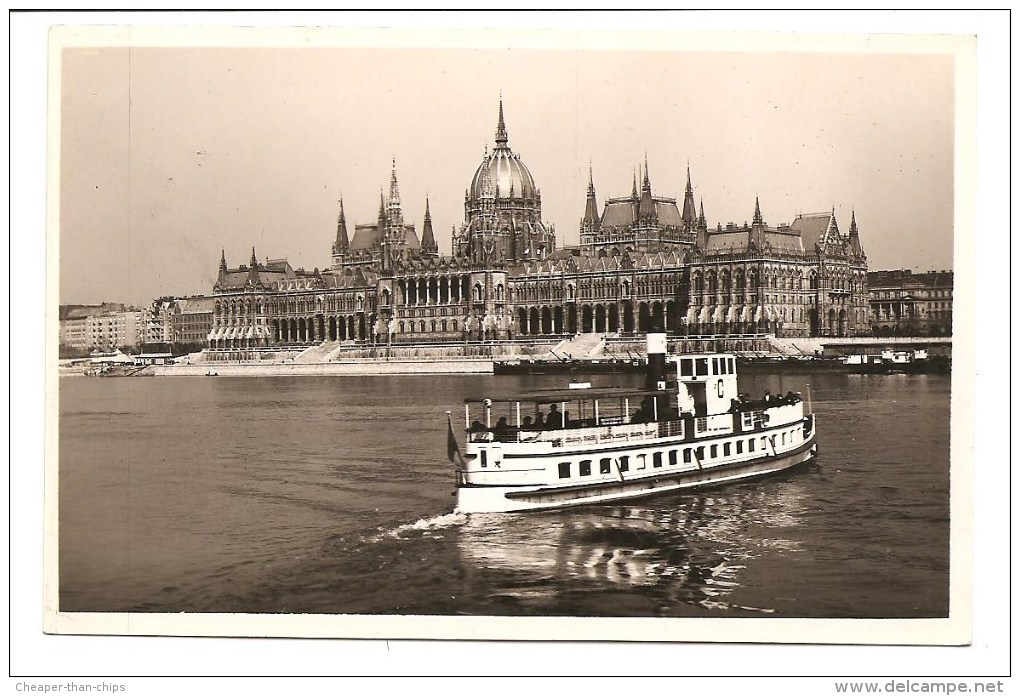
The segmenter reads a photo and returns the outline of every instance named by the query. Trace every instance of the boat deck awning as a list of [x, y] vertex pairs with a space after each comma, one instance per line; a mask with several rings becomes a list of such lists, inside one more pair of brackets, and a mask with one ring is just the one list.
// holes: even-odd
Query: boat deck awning
[[[524, 402], [540, 404], [548, 404], [582, 400], [598, 400], [620, 398], [640, 398], [657, 396], [668, 397], [671, 393], [667, 390], [652, 390], [633, 388], [605, 387], [601, 388], [582, 388], [547, 390], [528, 392], [512, 396], [495, 398], [487, 397], [492, 403]], [[486, 397], [471, 397], [465, 399], [465, 403], [482, 403], [486, 401]]]

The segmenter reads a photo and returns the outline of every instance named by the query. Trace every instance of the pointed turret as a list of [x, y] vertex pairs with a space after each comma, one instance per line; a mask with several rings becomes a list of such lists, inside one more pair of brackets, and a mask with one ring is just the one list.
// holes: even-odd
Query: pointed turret
[[699, 228], [707, 229], [707, 223], [704, 211], [703, 198], [699, 203], [699, 214], [697, 222]]
[[590, 164], [589, 169], [589, 182], [587, 192], [587, 196], [586, 207], [584, 217], [584, 221], [589, 222], [597, 222], [599, 219], [595, 189], [593, 181], [593, 172]]
[[219, 264], [218, 273], [218, 277], [217, 282], [221, 283], [225, 280], [227, 272], [227, 266], [225, 258], [225, 249], [221, 249], [221, 259]]
[[390, 185], [389, 206], [392, 207], [400, 207], [400, 197], [395, 166], [395, 157], [392, 161], [391, 180]]
[[636, 200], [638, 197], [637, 179], [636, 170], [632, 170], [632, 198]]
[[248, 275], [248, 282], [253, 285], [258, 283], [259, 279], [257, 258], [254, 247], [252, 247], [252, 252], [249, 264]]
[[638, 212], [639, 219], [649, 221], [657, 218], [656, 213], [655, 204], [652, 197], [647, 162], [647, 154], [644, 163], [644, 172]]
[[756, 196], [755, 207], [752, 224], [758, 226], [763, 226], [764, 224], [762, 216], [760, 209], [759, 200], [758, 196]]
[[860, 242], [858, 230], [855, 217], [855, 211], [852, 209], [852, 214], [849, 233], [849, 239], [852, 253], [858, 257], [863, 257], [864, 253]]
[[434, 236], [430, 211], [429, 200], [426, 196], [426, 208], [424, 217], [421, 247], [423, 256], [438, 256], [438, 246]]
[[507, 148], [508, 137], [504, 119], [502, 98], [500, 96], [499, 105], [498, 123], [495, 136], [496, 145], [497, 149], [503, 148]]
[[585, 212], [580, 224], [580, 231], [584, 240], [584, 235], [590, 235], [598, 232], [600, 227], [600, 220], [599, 216], [591, 164], [589, 164], [589, 181], [588, 185]]
[[681, 218], [686, 228], [690, 228], [695, 226], [696, 220], [695, 204], [693, 194], [693, 190], [691, 182], [690, 168], [688, 164], [687, 169], [687, 176], [684, 200]]
[[333, 250], [334, 255], [342, 254], [347, 252], [349, 248], [349, 239], [346, 224], [342, 197], [339, 201], [339, 210], [337, 222], [337, 226], [336, 239], [334, 243]]
[[384, 226], [386, 217], [386, 209], [384, 196], [382, 188], [380, 188], [380, 202], [378, 216], [378, 222], [380, 227]]

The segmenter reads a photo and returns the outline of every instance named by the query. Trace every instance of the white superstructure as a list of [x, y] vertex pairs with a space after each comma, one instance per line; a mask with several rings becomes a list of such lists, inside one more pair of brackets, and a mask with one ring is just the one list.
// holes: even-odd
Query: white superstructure
[[735, 356], [721, 353], [684, 355], [676, 358], [676, 385], [665, 380], [664, 340], [652, 333], [649, 338], [649, 374], [645, 388], [577, 388], [536, 392], [504, 399], [468, 399], [465, 407], [466, 445], [462, 453], [450, 428], [450, 455], [457, 464], [457, 509], [462, 512], [507, 512], [609, 502], [664, 491], [712, 485], [780, 471], [810, 459], [816, 451], [813, 415], [805, 413], [803, 399], [793, 394], [753, 402], [738, 393]]

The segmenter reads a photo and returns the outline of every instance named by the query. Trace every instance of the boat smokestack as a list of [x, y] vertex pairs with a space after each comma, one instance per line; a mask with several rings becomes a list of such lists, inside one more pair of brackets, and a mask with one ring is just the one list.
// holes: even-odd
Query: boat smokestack
[[647, 366], [646, 381], [646, 389], [653, 390], [666, 388], [666, 365], [667, 343], [666, 334], [663, 328], [661, 318], [652, 317], [650, 329], [646, 335]]

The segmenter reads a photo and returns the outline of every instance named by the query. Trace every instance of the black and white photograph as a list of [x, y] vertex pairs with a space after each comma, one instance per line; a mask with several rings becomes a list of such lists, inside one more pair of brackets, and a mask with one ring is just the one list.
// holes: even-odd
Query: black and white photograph
[[968, 645], [971, 641], [972, 411], [973, 321], [974, 95], [976, 43], [973, 36], [872, 34], [714, 34], [552, 30], [300, 27], [81, 26], [52, 27], [49, 35], [45, 632], [65, 634], [475, 640]]

